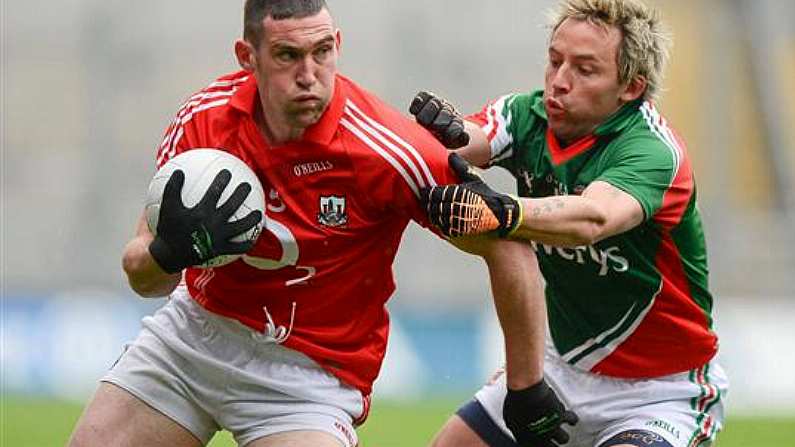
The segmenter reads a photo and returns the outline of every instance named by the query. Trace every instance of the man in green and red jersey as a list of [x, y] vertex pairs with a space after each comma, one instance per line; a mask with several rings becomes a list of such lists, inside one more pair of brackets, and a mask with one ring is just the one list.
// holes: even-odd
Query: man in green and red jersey
[[[535, 247], [545, 284], [551, 338], [541, 387], [551, 386], [580, 419], [567, 445], [609, 447], [620, 446], [691, 447], [711, 444], [723, 421], [722, 397], [728, 387], [724, 373], [714, 359], [718, 346], [712, 323], [705, 242], [690, 162], [683, 142], [652, 104], [659, 89], [669, 41], [662, 31], [658, 13], [636, 0], [564, 0], [553, 22], [543, 91], [503, 96], [463, 122], [449, 103], [423, 91], [412, 101], [411, 112], [449, 148], [463, 146], [450, 156], [450, 164], [463, 180], [461, 184], [426, 188], [422, 196], [431, 220], [450, 237], [496, 231], [504, 237], [527, 240]], [[517, 395], [499, 376], [453, 417], [437, 436], [434, 446], [513, 446], [519, 415], [501, 409]], [[501, 166], [517, 177], [519, 198], [494, 192], [471, 170], [469, 163], [482, 167]], [[525, 427], [528, 432], [543, 431], [543, 425]]]

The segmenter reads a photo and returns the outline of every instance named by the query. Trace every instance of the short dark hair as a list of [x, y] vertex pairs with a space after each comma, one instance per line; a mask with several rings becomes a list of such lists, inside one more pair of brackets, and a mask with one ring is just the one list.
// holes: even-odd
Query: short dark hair
[[313, 16], [317, 14], [322, 10], [327, 7], [325, 0], [246, 0], [244, 8], [244, 39], [248, 41], [256, 47], [260, 43], [263, 36], [263, 28], [262, 23], [264, 19], [270, 16], [274, 20], [282, 20], [292, 18], [301, 18]]

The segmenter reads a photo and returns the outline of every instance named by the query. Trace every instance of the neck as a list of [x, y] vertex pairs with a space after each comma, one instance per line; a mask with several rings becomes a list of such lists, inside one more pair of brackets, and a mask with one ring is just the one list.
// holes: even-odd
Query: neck
[[294, 127], [283, 121], [278, 119], [275, 114], [270, 114], [266, 115], [263, 111], [261, 103], [255, 114], [255, 122], [261, 133], [265, 138], [268, 143], [272, 146], [276, 146], [300, 139], [303, 135], [306, 129]]

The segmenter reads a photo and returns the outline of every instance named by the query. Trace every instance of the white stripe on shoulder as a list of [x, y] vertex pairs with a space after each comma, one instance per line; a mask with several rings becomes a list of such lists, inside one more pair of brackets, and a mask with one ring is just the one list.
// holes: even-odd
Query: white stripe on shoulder
[[403, 178], [409, 187], [416, 196], [419, 197], [419, 190], [416, 183], [399, 162], [387, 152], [378, 144], [368, 137], [365, 133], [349, 120], [347, 116], [340, 119], [340, 123], [362, 141], [366, 145], [387, 161]]
[[669, 188], [672, 185], [679, 171], [683, 154], [682, 148], [679, 145], [672, 131], [655, 107], [649, 101], [645, 101], [640, 108], [640, 110], [649, 128], [670, 150], [673, 158], [674, 167], [669, 185]]
[[[232, 79], [214, 82], [189, 98], [179, 109], [170, 126], [170, 130], [161, 143], [159, 148], [159, 153], [157, 157], [157, 166], [173, 156], [178, 139], [182, 137], [182, 127], [190, 118], [186, 122], [185, 117], [188, 116], [192, 117], [194, 113], [196, 113], [211, 107], [202, 108], [205, 101], [216, 98], [231, 98], [240, 86], [249, 79], [250, 75], [236, 79]], [[219, 101], [213, 101], [216, 106], [224, 104], [217, 104]]]
[[354, 103], [349, 98], [346, 102], [346, 110], [353, 111], [373, 127], [388, 137], [399, 145], [412, 156], [414, 163], [407, 161], [410, 164], [412, 171], [416, 171], [416, 167], [412, 166], [416, 163], [424, 176], [418, 176], [421, 185], [425, 184], [436, 187], [437, 183], [425, 160], [412, 145], [388, 128], [366, 114]]
[[174, 128], [174, 135], [173, 140], [168, 147], [163, 149], [160, 156], [157, 161], [158, 165], [160, 165], [175, 155], [176, 149], [179, 142], [184, 134], [184, 125], [188, 123], [193, 117], [195, 115], [206, 110], [225, 105], [230, 102], [230, 98], [227, 98], [218, 100], [203, 104], [191, 110], [190, 112], [180, 119], [178, 126]]
[[409, 169], [413, 175], [413, 179], [418, 184], [420, 188], [426, 187], [427, 185], [422, 175], [417, 168], [416, 164], [409, 158], [405, 151], [397, 147], [383, 135], [379, 133], [373, 128], [352, 113], [350, 109], [346, 107], [345, 111], [346, 115], [345, 116], [358, 126], [358, 128], [379, 142], [382, 147], [390, 150], [392, 154], [393, 154], [400, 158]]
[[[225, 91], [207, 92], [201, 95], [194, 96], [195, 99], [190, 100], [186, 103], [183, 106], [178, 112], [174, 122], [177, 126], [180, 124], [185, 116], [193, 112], [195, 107], [199, 106], [207, 101], [207, 100], [222, 97], [230, 97], [234, 94], [235, 90], [231, 90], [229, 91]], [[173, 139], [177, 128], [173, 128], [171, 134], [161, 143], [161, 148], [171, 145]]]
[[508, 130], [513, 118], [510, 106], [515, 95], [504, 95], [488, 106], [487, 111], [487, 123], [482, 129], [488, 138], [490, 146], [490, 162], [493, 163], [508, 157], [512, 156], [512, 145], [513, 139]]

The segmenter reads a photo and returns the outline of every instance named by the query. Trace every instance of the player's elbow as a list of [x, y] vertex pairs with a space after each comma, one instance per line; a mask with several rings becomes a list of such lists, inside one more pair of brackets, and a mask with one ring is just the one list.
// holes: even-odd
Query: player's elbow
[[169, 279], [169, 281], [145, 279], [138, 277], [128, 275], [128, 282], [133, 291], [138, 295], [144, 298], [156, 298], [168, 296], [174, 289], [178, 283], [178, 280], [174, 281]]
[[607, 221], [607, 216], [605, 212], [594, 206], [587, 216], [579, 224], [574, 227], [570, 236], [571, 240], [570, 242], [571, 246], [587, 246], [595, 244], [605, 238], [605, 234]]
[[149, 259], [142, 256], [137, 256], [134, 250], [126, 250], [122, 257], [122, 267], [127, 277], [129, 285], [135, 293], [144, 298], [153, 298], [165, 296], [171, 293], [179, 282], [180, 275], [169, 275], [162, 272], [157, 272]]

